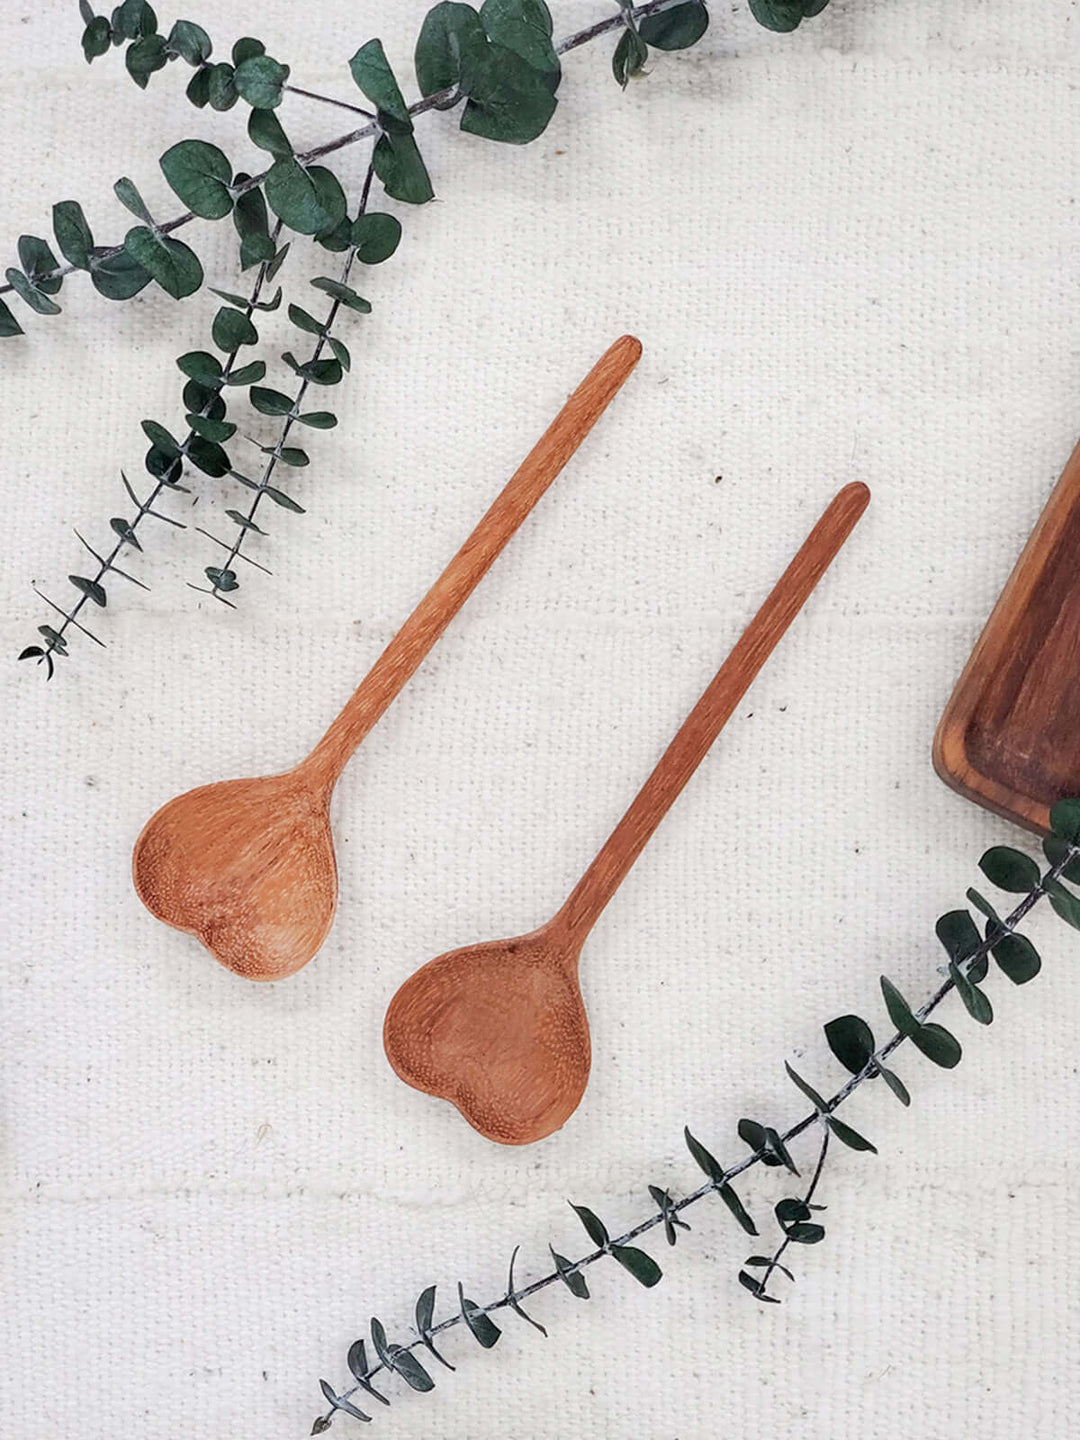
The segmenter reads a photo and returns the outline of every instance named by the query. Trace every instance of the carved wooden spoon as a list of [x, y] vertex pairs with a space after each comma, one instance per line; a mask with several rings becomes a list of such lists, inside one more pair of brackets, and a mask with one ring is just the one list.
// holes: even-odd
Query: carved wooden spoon
[[384, 1046], [392, 1067], [410, 1086], [454, 1103], [471, 1125], [487, 1138], [506, 1144], [527, 1144], [547, 1136], [565, 1123], [582, 1099], [590, 1069], [590, 1035], [578, 980], [578, 957], [589, 932], [771, 652], [850, 533], [870, 499], [866, 485], [853, 482], [836, 495], [679, 730], [642, 789], [560, 911], [547, 924], [524, 936], [469, 946], [437, 957], [412, 975], [393, 996], [384, 1021]]
[[636, 365], [642, 349], [638, 340], [626, 335], [613, 344], [583, 380], [453, 559], [395, 636], [312, 753], [293, 770], [269, 777], [220, 782], [195, 789], [166, 804], [147, 822], [136, 843], [133, 860], [134, 883], [141, 900], [158, 919], [198, 937], [221, 964], [252, 980], [277, 980], [295, 973], [316, 953], [330, 929], [337, 897], [337, 873], [329, 820], [330, 795], [348, 759], [412, 675], [507, 543], [582, 441]]

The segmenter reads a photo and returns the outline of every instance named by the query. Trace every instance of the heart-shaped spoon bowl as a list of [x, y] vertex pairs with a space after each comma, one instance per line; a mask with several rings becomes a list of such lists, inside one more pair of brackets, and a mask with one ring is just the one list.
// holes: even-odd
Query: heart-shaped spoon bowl
[[159, 809], [143, 828], [133, 852], [133, 875], [136, 891], [153, 914], [167, 924], [196, 936], [224, 966], [249, 979], [278, 980], [294, 974], [317, 952], [330, 928], [336, 906], [337, 874], [328, 814], [328, 794], [305, 783], [295, 771], [275, 776], [219, 782], [188, 791]]

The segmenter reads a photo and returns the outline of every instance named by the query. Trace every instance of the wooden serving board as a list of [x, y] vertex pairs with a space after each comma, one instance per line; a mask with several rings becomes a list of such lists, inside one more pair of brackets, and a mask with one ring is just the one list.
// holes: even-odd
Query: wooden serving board
[[1080, 795], [1080, 443], [1071, 456], [991, 614], [941, 718], [934, 741], [933, 758], [938, 775], [960, 794], [1032, 830], [1047, 832], [1049, 807], [1058, 799]]

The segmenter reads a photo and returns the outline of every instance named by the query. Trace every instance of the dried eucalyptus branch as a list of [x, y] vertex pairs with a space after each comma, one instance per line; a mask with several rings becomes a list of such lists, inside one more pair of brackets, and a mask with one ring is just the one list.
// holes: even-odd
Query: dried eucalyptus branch
[[[127, 300], [153, 282], [178, 301], [199, 291], [205, 278], [199, 256], [175, 234], [195, 219], [220, 220], [231, 214], [238, 228], [241, 270], [258, 263], [274, 273], [289, 248], [276, 246], [282, 227], [347, 256], [344, 273], [380, 249], [373, 235], [387, 235], [398, 222], [390, 215], [349, 215], [341, 182], [320, 160], [365, 138], [374, 138], [371, 172], [393, 200], [422, 205], [435, 194], [413, 131], [417, 114], [460, 109], [460, 128], [480, 138], [523, 145], [543, 134], [555, 110], [562, 73], [560, 56], [614, 30], [620, 31], [612, 67], [624, 87], [654, 49], [679, 50], [698, 42], [710, 22], [705, 0], [653, 0], [638, 6], [619, 0], [617, 12], [556, 43], [545, 0], [485, 0], [478, 10], [467, 4], [437, 3], [422, 22], [414, 57], [421, 98], [407, 104], [379, 39], [362, 44], [348, 63], [353, 80], [373, 110], [289, 84], [290, 67], [267, 54], [262, 41], [246, 36], [233, 45], [229, 61], [214, 61], [212, 39], [200, 25], [179, 19], [165, 35], [148, 0], [124, 0], [107, 16], [96, 14], [89, 0], [80, 0], [86, 60], [125, 45], [125, 67], [141, 89], [154, 73], [180, 59], [193, 70], [185, 91], [192, 105], [226, 112], [242, 101], [248, 108], [247, 135], [273, 162], [255, 176], [237, 172], [220, 147], [195, 139], [180, 140], [159, 158], [164, 177], [187, 210], [167, 221], [156, 221], [130, 178], [117, 181], [116, 195], [138, 220], [118, 246], [97, 246], [80, 204], [69, 200], [53, 206], [53, 227], [64, 266], [41, 237], [20, 237], [18, 267], [9, 268], [0, 296], [14, 292], [38, 315], [61, 313], [55, 298], [68, 274], [84, 269], [99, 293], [112, 300]], [[217, 600], [239, 587], [233, 564], [256, 525], [252, 515], [264, 495], [293, 511], [302, 509], [268, 482], [278, 463], [307, 463], [303, 450], [282, 443], [294, 423], [318, 424], [295, 410], [309, 384], [337, 384], [349, 353], [329, 331], [342, 306], [362, 311], [371, 307], [343, 281], [315, 280], [335, 301], [327, 321], [319, 323], [298, 305], [288, 307], [293, 323], [319, 337], [313, 356], [302, 364], [283, 356], [302, 382], [301, 395], [277, 410], [289, 398], [258, 386], [266, 367], [262, 360], [234, 371], [205, 351], [191, 352], [178, 360], [194, 390], [184, 400], [199, 423], [182, 443], [155, 422], [146, 464], [155, 484], [145, 508], [137, 501], [137, 523], [186, 459], [213, 478], [231, 476], [257, 492], [248, 513], [228, 512], [240, 531], [233, 543], [210, 537], [226, 551], [224, 561], [204, 570]], [[236, 470], [224, 445], [237, 427], [224, 418], [223, 386], [249, 384], [255, 409], [284, 416], [283, 432], [258, 483]], [[305, 151], [295, 150], [276, 113], [287, 93], [358, 112], [366, 124]], [[38, 627], [46, 643], [22, 650], [53, 673], [53, 656], [67, 654], [67, 628], [90, 634], [76, 617], [87, 601], [105, 606], [104, 577], [114, 570], [118, 545], [109, 557], [96, 555], [97, 576], [75, 578], [80, 601], [69, 611], [43, 596], [64, 618], [61, 627]], [[244, 298], [218, 290], [225, 303], [213, 320], [214, 343], [228, 355], [259, 338]], [[828, 0], [750, 0], [754, 16], [771, 29], [791, 30]], [[0, 298], [0, 337], [21, 334], [21, 325]], [[113, 524], [121, 545], [132, 541]], [[277, 218], [271, 237], [268, 212]]]
[[823, 1027], [828, 1047], [850, 1076], [827, 1100], [788, 1064], [785, 1069], [798, 1091], [812, 1102], [813, 1110], [783, 1132], [744, 1117], [736, 1129], [751, 1153], [726, 1168], [686, 1129], [684, 1141], [707, 1181], [677, 1201], [666, 1188], [648, 1185], [655, 1211], [614, 1240], [599, 1217], [585, 1206], [572, 1205], [595, 1248], [573, 1261], [549, 1247], [555, 1269], [519, 1289], [514, 1282], [515, 1247], [505, 1294], [481, 1306], [466, 1297], [459, 1282], [457, 1311], [434, 1323], [435, 1285], [423, 1290], [414, 1311], [415, 1338], [401, 1344], [389, 1341], [383, 1323], [374, 1317], [369, 1324], [375, 1360], [370, 1363], [363, 1338], [351, 1345], [346, 1362], [355, 1382], [339, 1393], [324, 1379], [319, 1384], [330, 1409], [316, 1417], [311, 1434], [325, 1433], [338, 1410], [364, 1422], [372, 1419], [354, 1400], [361, 1391], [388, 1405], [388, 1399], [371, 1384], [378, 1374], [395, 1374], [412, 1389], [425, 1392], [435, 1387], [428, 1369], [415, 1352], [425, 1350], [447, 1368], [454, 1368], [435, 1346], [435, 1339], [463, 1323], [485, 1349], [496, 1344], [502, 1331], [490, 1316], [508, 1308], [546, 1335], [546, 1329], [525, 1312], [521, 1303], [559, 1281], [578, 1299], [590, 1298], [584, 1271], [605, 1258], [612, 1258], [644, 1286], [654, 1286], [663, 1276], [655, 1260], [632, 1242], [659, 1226], [673, 1247], [679, 1229], [689, 1229], [681, 1214], [711, 1193], [719, 1196], [743, 1231], [754, 1237], [760, 1232], [730, 1182], [758, 1163], [799, 1175], [788, 1146], [805, 1132], [816, 1128], [821, 1138], [811, 1179], [803, 1195], [783, 1197], [773, 1208], [782, 1237], [772, 1255], [750, 1255], [738, 1272], [739, 1283], [761, 1302], [778, 1303], [767, 1287], [777, 1271], [794, 1280], [793, 1272], [780, 1261], [792, 1245], [814, 1245], [825, 1239], [825, 1226], [812, 1217], [825, 1208], [814, 1201], [833, 1139], [856, 1151], [877, 1153], [874, 1145], [835, 1114], [836, 1110], [865, 1082], [879, 1077], [905, 1106], [911, 1102], [906, 1086], [884, 1063], [907, 1040], [938, 1067], [952, 1068], [961, 1060], [961, 1046], [948, 1029], [928, 1018], [955, 989], [972, 1019], [985, 1026], [994, 1018], [990, 1001], [979, 987], [987, 974], [991, 955], [1010, 982], [1024, 985], [1042, 968], [1038, 951], [1016, 928], [1044, 896], [1061, 919], [1080, 931], [1080, 898], [1062, 882], [1080, 883], [1080, 799], [1068, 799], [1052, 807], [1051, 832], [1043, 846], [1048, 866], [1044, 873], [1033, 858], [1008, 846], [991, 847], [978, 862], [985, 876], [1000, 889], [1024, 896], [1004, 919], [978, 891], [968, 890], [969, 903], [985, 917], [982, 935], [969, 909], [951, 911], [939, 918], [935, 930], [947, 954], [946, 978], [920, 1007], [914, 1011], [886, 975], [880, 980], [885, 1006], [896, 1032], [879, 1047], [867, 1022], [857, 1015], [843, 1015]]

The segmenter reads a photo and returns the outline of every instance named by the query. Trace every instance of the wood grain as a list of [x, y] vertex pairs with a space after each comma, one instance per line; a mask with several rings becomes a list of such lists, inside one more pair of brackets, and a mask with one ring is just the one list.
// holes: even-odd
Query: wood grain
[[965, 797], [1041, 834], [1049, 830], [1049, 808], [1058, 798], [1080, 795], [1080, 476], [1080, 444], [1072, 454], [1000, 596], [943, 713], [933, 744], [933, 761], [939, 777]]
[[337, 897], [337, 873], [329, 815], [331, 793], [349, 757], [413, 674], [518, 528], [584, 439], [636, 365], [642, 348], [633, 336], [624, 336], [609, 348], [573, 393], [465, 542], [401, 628], [310, 755], [290, 772], [263, 778], [226, 781], [197, 788], [167, 803], [145, 824], [133, 851], [133, 879], [140, 898], [157, 919], [196, 936], [224, 966], [252, 980], [277, 980], [295, 973], [318, 951], [332, 923]]
[[384, 1047], [394, 1071], [412, 1087], [452, 1102], [477, 1131], [500, 1144], [522, 1145], [544, 1138], [564, 1124], [582, 1099], [591, 1067], [591, 1039], [578, 979], [580, 952], [591, 928], [864, 511], [870, 494], [863, 484], [851, 484], [834, 498], [679, 730], [645, 784], [562, 908], [547, 924], [526, 935], [469, 946], [437, 957], [412, 975], [393, 996], [384, 1021]]

